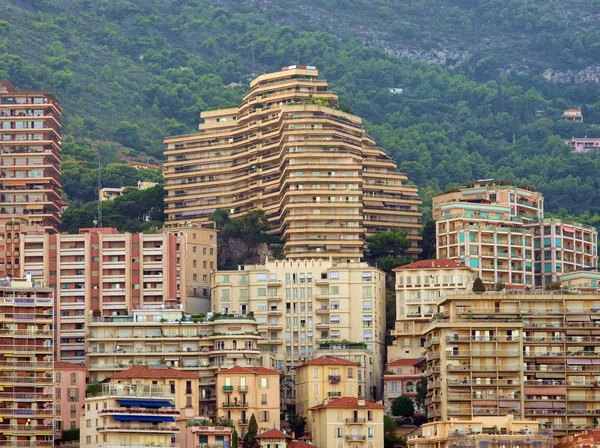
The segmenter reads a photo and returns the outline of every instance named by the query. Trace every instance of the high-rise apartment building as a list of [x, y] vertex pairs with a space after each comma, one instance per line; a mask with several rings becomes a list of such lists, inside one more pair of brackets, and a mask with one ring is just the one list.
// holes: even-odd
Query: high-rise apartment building
[[233, 218], [254, 209], [264, 209], [274, 232], [282, 237], [286, 257], [299, 259], [331, 257], [335, 259], [356, 261], [362, 258], [366, 235], [396, 227], [407, 231], [414, 245], [407, 252], [412, 255], [419, 254], [421, 205], [416, 186], [407, 185], [407, 175], [396, 172], [396, 164], [365, 132], [360, 118], [339, 110], [337, 94], [327, 90], [327, 81], [319, 79], [316, 67], [292, 66], [275, 73], [262, 75], [251, 82], [249, 90], [239, 107], [202, 113], [201, 134], [167, 137], [164, 169], [167, 182], [166, 213], [168, 222], [185, 222], [204, 221], [217, 209], [227, 210]]
[[221, 367], [232, 366], [271, 367], [270, 357], [259, 350], [256, 321], [249, 316], [215, 315], [205, 320], [196, 315], [189, 315], [180, 310], [157, 307], [153, 309], [152, 308], [133, 310], [129, 316], [96, 317], [92, 318], [87, 328], [88, 349], [86, 359], [90, 382], [99, 382], [125, 369], [136, 366], [161, 367], [173, 367], [198, 376], [200, 384], [199, 398], [200, 402], [200, 417], [216, 417], [215, 373]]
[[53, 384], [54, 360], [53, 349], [54, 331], [53, 327], [54, 305], [54, 289], [40, 287], [27, 279], [10, 280], [5, 278], [0, 281], [0, 447], [34, 446], [45, 447], [52, 447], [54, 442], [54, 403]]
[[564, 222], [556, 219], [544, 219], [543, 196], [528, 186], [517, 186], [505, 181], [481, 180], [467, 186], [451, 190], [433, 197], [433, 217], [436, 221], [436, 242], [437, 258], [452, 258], [474, 269], [485, 284], [491, 286], [499, 282], [511, 287], [544, 287], [557, 280], [557, 276], [562, 273], [597, 265], [597, 230], [581, 224]]
[[344, 341], [361, 342], [361, 349], [367, 349], [371, 354], [365, 361], [368, 365], [366, 384], [359, 384], [358, 394], [370, 398], [379, 399], [381, 392], [381, 382], [385, 345], [385, 273], [364, 263], [339, 263], [321, 259], [317, 260], [283, 260], [268, 261], [263, 265], [245, 265], [236, 270], [215, 272], [212, 276], [212, 295], [213, 311], [247, 314], [252, 312], [258, 322], [259, 346], [272, 348], [277, 364], [277, 369], [293, 375], [293, 367], [312, 359], [320, 346], [343, 345]]
[[476, 417], [513, 415], [517, 419], [534, 419], [544, 428], [552, 429], [555, 435], [580, 432], [598, 425], [600, 393], [597, 389], [600, 372], [600, 298], [598, 294], [541, 293], [520, 291], [508, 293], [460, 294], [447, 295], [439, 301], [441, 312], [423, 331], [427, 340], [423, 368], [428, 379], [427, 404], [431, 421], [470, 420]]
[[60, 154], [61, 148], [60, 117], [62, 112], [54, 95], [41, 91], [21, 91], [15, 88], [7, 80], [0, 80], [0, 222], [18, 217], [24, 218], [29, 225], [41, 225], [49, 232], [58, 232], [61, 222], [61, 209], [62, 203], [60, 190], [61, 158]]
[[[187, 305], [188, 274], [193, 271], [192, 279], [209, 275], [210, 268], [204, 268], [204, 260], [210, 259], [213, 267], [216, 263], [216, 255], [199, 255], [195, 271], [193, 261], [188, 264], [186, 232], [155, 234], [140, 234], [121, 233], [111, 228], [80, 229], [80, 234], [72, 235], [60, 234], [26, 235], [21, 239], [22, 271], [56, 289], [57, 328], [60, 335], [57, 345], [57, 356], [60, 360], [80, 363], [84, 361], [85, 341], [85, 327], [91, 311], [93, 316], [127, 315], [133, 309], [154, 305], [175, 306], [185, 309]], [[212, 230], [197, 229], [194, 233], [201, 239], [206, 231], [212, 235], [216, 251], [216, 232]]]
[[454, 260], [444, 258], [423, 260], [395, 268], [396, 315], [395, 328], [391, 330], [391, 335], [396, 338], [388, 348], [387, 356], [388, 360], [417, 358], [421, 356], [425, 341], [422, 334], [423, 328], [437, 312], [437, 302], [443, 294], [471, 291], [475, 276], [474, 270]]

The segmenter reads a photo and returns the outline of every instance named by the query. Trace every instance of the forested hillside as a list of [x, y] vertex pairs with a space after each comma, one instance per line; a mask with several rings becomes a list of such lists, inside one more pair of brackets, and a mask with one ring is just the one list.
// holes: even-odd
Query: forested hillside
[[[576, 2], [498, 0], [479, 6], [482, 2], [429, 0], [422, 2], [332, 0], [297, 2], [308, 11], [321, 11], [319, 19], [280, 12], [283, 7], [292, 7], [290, 1], [260, 1], [238, 2], [219, 0], [9, 0], [0, 19], [0, 78], [7, 78], [20, 87], [45, 87], [61, 98], [64, 114], [64, 133], [73, 136], [65, 139], [64, 188], [68, 200], [86, 202], [94, 198], [98, 154], [105, 166], [124, 157], [161, 159], [163, 136], [197, 130], [199, 111], [238, 103], [253, 75], [298, 62], [315, 65], [353, 112], [365, 118], [368, 131], [420, 188], [425, 200], [445, 188], [480, 178], [497, 177], [530, 184], [544, 192], [548, 209], [567, 213], [600, 212], [600, 155], [572, 155], [562, 140], [574, 136], [600, 136], [600, 89], [596, 83], [553, 84], [521, 64], [526, 56], [530, 67], [585, 66], [599, 59], [593, 53], [600, 45], [595, 20], [599, 2], [590, 0]], [[395, 57], [361, 36], [369, 25], [395, 43], [408, 39], [402, 35], [418, 28], [421, 34], [410, 41], [417, 48], [462, 45], [470, 53], [469, 62], [456, 68]], [[582, 106], [586, 123], [570, 124], [560, 118], [563, 109]], [[113, 186], [124, 178], [117, 167], [104, 167], [103, 186]], [[130, 174], [128, 182], [159, 175], [142, 171]], [[350, 5], [361, 26], [348, 21]], [[576, 30], [571, 26], [577, 11], [582, 13]], [[390, 94], [389, 87], [403, 88], [403, 94]], [[235, 88], [223, 88], [233, 81], [246, 84]], [[564, 48], [573, 53], [565, 60]], [[540, 38], [551, 34], [552, 41]]]

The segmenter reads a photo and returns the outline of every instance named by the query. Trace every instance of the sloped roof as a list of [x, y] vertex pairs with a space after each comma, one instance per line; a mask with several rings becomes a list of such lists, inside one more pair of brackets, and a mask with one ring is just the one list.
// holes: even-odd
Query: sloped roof
[[145, 378], [171, 378], [194, 379], [198, 379], [199, 377], [189, 372], [184, 371], [172, 368], [152, 368], [145, 366], [136, 366], [117, 373], [109, 377], [112, 379], [122, 379]]
[[464, 268], [468, 268], [467, 266], [455, 260], [445, 258], [443, 259], [430, 259], [417, 261], [412, 263], [394, 268], [393, 271], [399, 271], [413, 269], [449, 269]]
[[418, 360], [417, 358], [411, 358], [409, 359], [397, 359], [388, 363], [388, 366], [412, 366], [419, 361]]
[[306, 365], [339, 365], [354, 366], [358, 366], [359, 363], [351, 361], [341, 358], [334, 356], [326, 355], [310, 360], [298, 367]]
[[85, 364], [80, 364], [68, 362], [60, 361], [56, 361], [54, 364], [54, 368], [59, 370], [62, 369], [66, 370], [70, 369], [77, 370], [85, 370], [86, 368]]
[[256, 438], [261, 439], [261, 438], [268, 439], [291, 439], [291, 437], [290, 436], [275, 428], [266, 431], [256, 436]]
[[385, 409], [385, 406], [370, 401], [364, 400], [365, 405], [359, 405], [359, 399], [355, 397], [344, 397], [329, 401], [328, 403], [323, 403], [313, 407], [311, 409], [338, 408], [360, 408], [381, 409]]
[[262, 367], [248, 366], [236, 366], [238, 365], [228, 368], [224, 368], [216, 373], [225, 373], [223, 372], [232, 373], [238, 373], [245, 374], [250, 373], [266, 375], [279, 375], [280, 373], [278, 371]]

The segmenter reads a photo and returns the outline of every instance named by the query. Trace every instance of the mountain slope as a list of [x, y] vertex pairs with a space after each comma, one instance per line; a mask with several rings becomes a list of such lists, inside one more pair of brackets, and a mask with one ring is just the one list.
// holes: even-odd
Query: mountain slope
[[[392, 4], [412, 27], [422, 28], [424, 45], [442, 45], [433, 40], [445, 32], [449, 43], [467, 47], [471, 53], [481, 51], [476, 44], [487, 22], [478, 23], [473, 34], [461, 32], [460, 17], [481, 2], [447, 2], [427, 0], [421, 10], [404, 2], [380, 0], [377, 8], [368, 8], [366, 0], [317, 3], [311, 0], [300, 4], [329, 24], [322, 32], [319, 23], [303, 16], [286, 0], [276, 7], [269, 1], [232, 2], [210, 0], [12, 0], [6, 6], [0, 24], [0, 75], [20, 87], [45, 87], [57, 94], [63, 104], [65, 131], [74, 137], [65, 150], [68, 162], [64, 167], [68, 200], [87, 201], [90, 189], [72, 182], [95, 178], [94, 151], [116, 142], [127, 147], [129, 156], [161, 158], [163, 136], [195, 131], [202, 110], [238, 103], [253, 75], [295, 63], [300, 55], [301, 62], [317, 65], [345, 104], [366, 120], [367, 129], [419, 186], [425, 200], [442, 189], [478, 178], [500, 177], [530, 184], [546, 193], [548, 209], [576, 213], [600, 211], [600, 158], [595, 154], [573, 155], [560, 140], [575, 135], [600, 135], [600, 91], [594, 83], [555, 85], [540, 77], [516, 72], [502, 74], [502, 53], [492, 53], [470, 69], [468, 64], [455, 72], [434, 63], [409, 62], [362, 42], [361, 30], [383, 32], [394, 25], [380, 19]], [[560, 118], [563, 108], [583, 106], [586, 123], [568, 123]], [[506, 40], [505, 53], [517, 61], [528, 57], [515, 42], [519, 35]], [[551, 59], [552, 48], [545, 46], [533, 63], [543, 66]], [[597, 29], [583, 24], [575, 33], [587, 35], [593, 43]], [[595, 2], [580, 3], [586, 18], [595, 15]], [[364, 25], [355, 31], [343, 18], [355, 15]], [[484, 3], [496, 11], [500, 6], [524, 3], [498, 0]], [[545, 7], [531, 1], [532, 14], [543, 15]], [[247, 83], [237, 88], [223, 88], [232, 81]], [[404, 89], [402, 95], [389, 93], [390, 86]], [[536, 24], [549, 34], [555, 25]], [[386, 14], [400, 24], [398, 11]], [[519, 29], [518, 22], [506, 21], [509, 28]], [[382, 26], [373, 26], [372, 17], [379, 17]], [[280, 7], [290, 7], [288, 15], [280, 14]], [[283, 22], [294, 26], [275, 26]]]

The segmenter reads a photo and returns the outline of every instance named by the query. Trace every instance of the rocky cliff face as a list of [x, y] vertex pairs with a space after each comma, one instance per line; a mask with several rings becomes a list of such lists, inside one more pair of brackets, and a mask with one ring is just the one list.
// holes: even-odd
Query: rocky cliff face
[[263, 264], [267, 257], [273, 258], [273, 254], [268, 244], [262, 243], [253, 247], [249, 246], [245, 241], [237, 238], [232, 238], [223, 242], [219, 239], [218, 256], [219, 269], [237, 269], [237, 266], [243, 264]]

